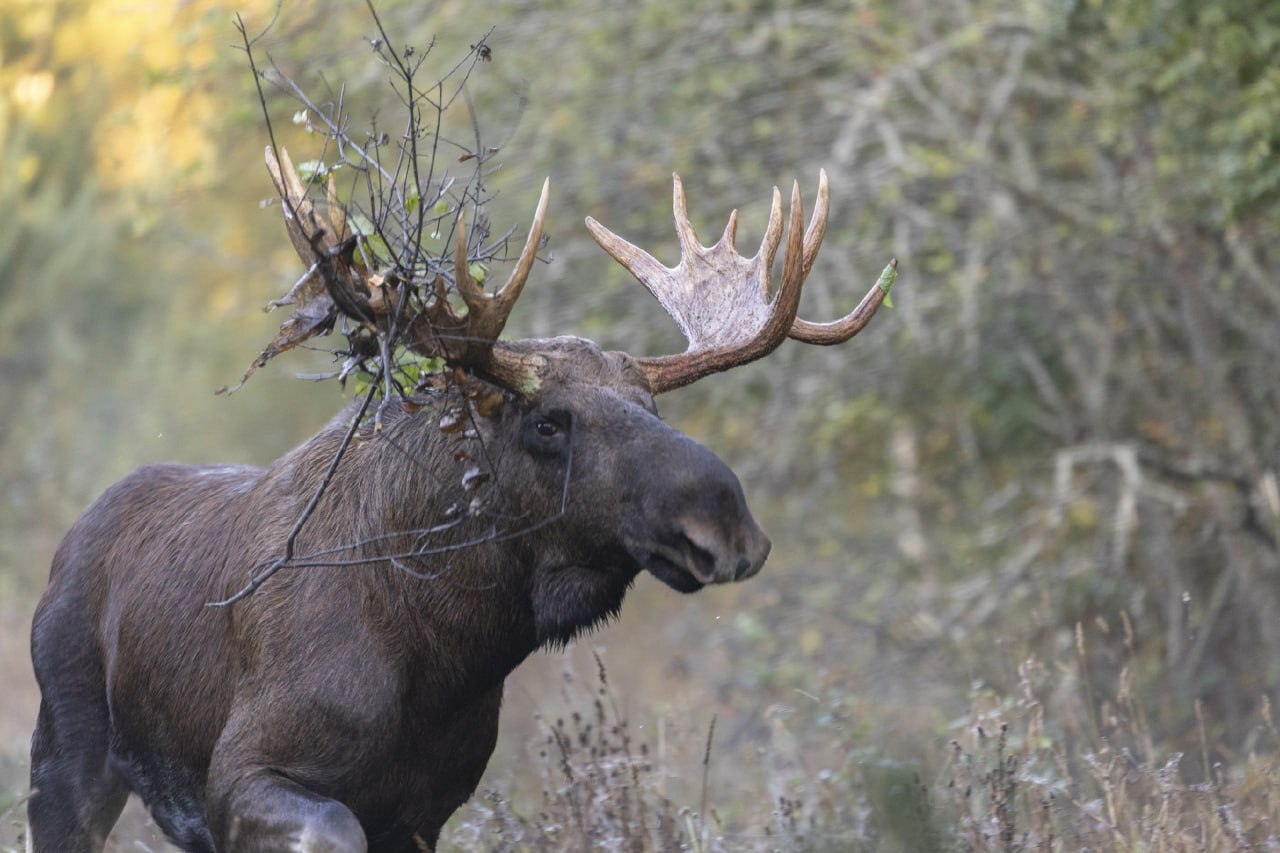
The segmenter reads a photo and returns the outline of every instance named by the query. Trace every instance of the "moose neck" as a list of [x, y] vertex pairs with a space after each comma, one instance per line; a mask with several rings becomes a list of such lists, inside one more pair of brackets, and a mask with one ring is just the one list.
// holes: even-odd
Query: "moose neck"
[[[297, 554], [340, 548], [339, 559], [358, 561], [342, 571], [312, 573], [322, 583], [346, 587], [342, 598], [357, 608], [379, 644], [396, 650], [393, 658], [406, 667], [406, 678], [426, 695], [451, 696], [485, 692], [495, 686], [541, 643], [534, 607], [536, 559], [547, 553], [540, 528], [547, 520], [511, 511], [500, 464], [506, 452], [499, 427], [511, 402], [489, 397], [479, 406], [452, 389], [422, 400], [414, 412], [390, 406], [379, 429], [362, 427], [336, 470], [314, 514], [299, 536]], [[294, 489], [301, 500], [313, 492], [347, 428], [350, 409], [298, 452], [301, 458], [281, 460], [293, 470]]]

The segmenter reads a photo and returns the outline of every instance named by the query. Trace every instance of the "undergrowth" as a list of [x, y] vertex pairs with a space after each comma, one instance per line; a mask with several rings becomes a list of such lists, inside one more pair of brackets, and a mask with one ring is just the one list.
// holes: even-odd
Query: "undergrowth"
[[[440, 851], [693, 851], [701, 853], [740, 851], [1154, 851], [1280, 851], [1280, 735], [1265, 697], [1243, 752], [1227, 752], [1215, 740], [1213, 723], [1200, 700], [1190, 700], [1198, 724], [1194, 739], [1175, 745], [1161, 742], [1135, 689], [1129, 666], [1092, 683], [1087, 681], [1085, 635], [1078, 630], [1075, 655], [1048, 662], [1025, 658], [1005, 691], [975, 685], [967, 713], [932, 733], [921, 733], [922, 757], [905, 759], [858, 727], [847, 728], [846, 742], [836, 742], [829, 727], [801, 745], [754, 741], [718, 744], [714, 717], [694, 747], [657, 749], [621, 709], [600, 658], [590, 686], [570, 678], [565, 714], [542, 716], [540, 736], [508, 773], [488, 781], [446, 828]], [[5, 766], [0, 808], [0, 852], [22, 850], [23, 800], [17, 766]], [[723, 789], [722, 781], [757, 767], [767, 773], [756, 795]], [[797, 735], [809, 730], [811, 721], [791, 717], [786, 726]], [[139, 849], [117, 831], [109, 850]], [[841, 697], [825, 713], [847, 715], [849, 707]], [[777, 761], [789, 751], [803, 753], [801, 761]]]
[[723, 802], [707, 781], [717, 760], [736, 764], [740, 758], [716, 751], [713, 722], [701, 756], [702, 788], [683, 798], [669, 794], [668, 778], [679, 771], [655, 763], [654, 752], [619, 711], [601, 663], [585, 710], [541, 720], [542, 738], [531, 755], [542, 793], [534, 796], [515, 778], [496, 779], [455, 817], [442, 840], [441, 850], [534, 851], [880, 851], [1213, 851], [1280, 850], [1280, 736], [1266, 700], [1248, 754], [1231, 761], [1219, 760], [1198, 700], [1199, 738], [1185, 751], [1158, 744], [1126, 667], [1106, 689], [1084, 686], [1084, 636], [1078, 632], [1076, 656], [1048, 664], [1030, 657], [1017, 668], [1017, 684], [1005, 694], [976, 688], [968, 714], [938, 734], [918, 764], [881, 753], [874, 744], [845, 743], [816, 746], [809, 761], [775, 772], [796, 778], [770, 778], [755, 803]]
[[980, 851], [1081, 850], [1221, 851], [1279, 850], [1280, 741], [1268, 703], [1264, 699], [1259, 727], [1265, 741], [1232, 766], [1214, 759], [1200, 701], [1195, 701], [1199, 739], [1192, 754], [1157, 746], [1146, 723], [1146, 713], [1129, 689], [1129, 674], [1122, 672], [1114, 693], [1100, 702], [1096, 713], [1085, 721], [1092, 736], [1081, 739], [1046, 715], [1042, 698], [1053, 689], [1047, 668], [1031, 659], [1021, 667], [1020, 695], [1016, 700], [975, 708], [972, 725], [963, 738], [953, 739], [935, 804], [954, 815], [951, 823], [962, 849]]

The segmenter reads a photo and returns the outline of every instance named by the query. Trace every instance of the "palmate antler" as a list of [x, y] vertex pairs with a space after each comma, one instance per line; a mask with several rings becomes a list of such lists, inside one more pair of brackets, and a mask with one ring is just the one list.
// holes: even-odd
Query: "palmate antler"
[[877, 282], [854, 311], [835, 323], [816, 324], [796, 317], [802, 286], [811, 269], [825, 233], [829, 209], [828, 178], [823, 170], [811, 222], [801, 237], [803, 210], [798, 184], [793, 185], [781, 282], [771, 297], [771, 268], [782, 238], [781, 197], [775, 186], [769, 220], [758, 252], [749, 259], [738, 254], [734, 245], [738, 212], [733, 210], [721, 239], [712, 247], [702, 247], [688, 218], [683, 185], [678, 175], [673, 175], [673, 206], [682, 259], [675, 267], [665, 267], [652, 256], [588, 217], [586, 226], [602, 248], [643, 283], [678, 324], [690, 344], [683, 354], [637, 358], [654, 394], [687, 385], [707, 375], [753, 361], [772, 352], [788, 336], [810, 344], [829, 345], [844, 342], [861, 330], [883, 302], [892, 281]]
[[[339, 313], [378, 332], [384, 341], [389, 337], [424, 356], [444, 358], [450, 365], [475, 370], [509, 387], [520, 389], [528, 355], [492, 352], [531, 269], [541, 240], [549, 194], [549, 180], [545, 182], [526, 243], [507, 282], [495, 294], [487, 294], [470, 274], [465, 221], [461, 214], [456, 224], [457, 236], [453, 285], [468, 310], [456, 312], [447, 299], [447, 282], [439, 276], [425, 294], [398, 289], [396, 275], [379, 273], [357, 259], [357, 236], [348, 233], [346, 214], [338, 202], [333, 177], [329, 177], [327, 206], [331, 223], [317, 210], [286, 150], [266, 149], [265, 162], [279, 196], [290, 241], [307, 270], [286, 296], [268, 306], [294, 305], [294, 314], [283, 323], [278, 334], [249, 367], [244, 380], [273, 357], [333, 328]], [[404, 311], [400, 301], [408, 300]]]
[[[503, 342], [497, 341], [528, 277], [541, 240], [549, 193], [549, 179], [545, 182], [523, 249], [506, 283], [490, 295], [470, 275], [465, 220], [458, 216], [452, 285], [468, 310], [459, 313], [449, 302], [445, 277], [437, 275], [431, 287], [410, 287], [393, 273], [380, 275], [355, 259], [356, 237], [350, 235], [330, 177], [327, 222], [307, 197], [306, 189], [284, 150], [279, 159], [267, 148], [267, 166], [281, 198], [290, 240], [309, 271], [278, 304], [295, 304], [295, 313], [250, 368], [246, 377], [273, 356], [333, 327], [338, 312], [378, 332], [386, 357], [389, 338], [422, 355], [437, 357], [523, 395], [535, 392], [548, 362], [538, 341]], [[813, 216], [805, 231], [799, 187], [793, 184], [781, 283], [773, 293], [770, 271], [783, 237], [781, 198], [776, 186], [765, 235], [755, 256], [741, 257], [734, 246], [738, 211], [732, 213], [721, 239], [712, 247], [702, 247], [688, 218], [682, 181], [674, 175], [673, 204], [682, 260], [672, 269], [588, 217], [587, 228], [600, 245], [646, 286], [678, 324], [690, 344], [683, 354], [633, 358], [652, 394], [662, 393], [769, 354], [788, 336], [806, 343], [828, 345], [845, 342], [864, 327], [886, 297], [897, 267], [894, 260], [853, 312], [834, 323], [812, 323], [796, 317], [802, 285], [810, 272], [825, 233], [829, 210], [827, 177], [822, 171]]]

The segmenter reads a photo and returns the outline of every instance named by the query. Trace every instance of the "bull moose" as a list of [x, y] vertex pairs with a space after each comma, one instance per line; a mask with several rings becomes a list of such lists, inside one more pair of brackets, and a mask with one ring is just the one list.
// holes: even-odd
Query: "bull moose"
[[[788, 336], [814, 345], [842, 343], [863, 328], [885, 297], [885, 276], [848, 316], [829, 324], [797, 319], [798, 299], [827, 227], [828, 189], [824, 172], [807, 230], [798, 185], [793, 186], [780, 284], [771, 287], [771, 268], [784, 231], [777, 188], [760, 251], [746, 259], [735, 250], [736, 210], [715, 246], [701, 246], [689, 221], [680, 178], [674, 180], [674, 209], [682, 260], [672, 269], [588, 218], [587, 227], [598, 243], [651, 291], [684, 332], [690, 347], [681, 354], [639, 358], [577, 337], [509, 341], [497, 339], [540, 247], [548, 190], [546, 183], [523, 249], [506, 284], [491, 294], [473, 279], [460, 235], [452, 274], [437, 278], [438, 298], [407, 307], [365, 270], [358, 312], [335, 298], [337, 310], [375, 325], [395, 315], [406, 346], [448, 366], [371, 417], [347, 409], [318, 434], [267, 467], [160, 464], [141, 468], [108, 488], [72, 526], [53, 558], [49, 584], [35, 612], [30, 649], [42, 696], [32, 747], [29, 841], [41, 853], [100, 851], [130, 792], [138, 793], [167, 837], [186, 851], [412, 851], [433, 848], [445, 820], [473, 793], [495, 745], [504, 679], [534, 650], [567, 642], [618, 613], [624, 594], [642, 569], [681, 593], [754, 576], [770, 554], [770, 540], [753, 519], [736, 475], [713, 453], [656, 416], [655, 396], [770, 353]], [[315, 210], [291, 163], [267, 150], [290, 235], [304, 263], [321, 269], [331, 293], [340, 274], [341, 227]], [[467, 304], [465, 312], [445, 299], [446, 284]]]

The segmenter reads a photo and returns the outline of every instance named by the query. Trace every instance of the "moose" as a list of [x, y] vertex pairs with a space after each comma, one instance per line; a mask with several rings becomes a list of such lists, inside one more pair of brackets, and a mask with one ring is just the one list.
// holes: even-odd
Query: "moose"
[[[760, 249], [748, 259], [735, 250], [736, 210], [715, 246], [702, 247], [688, 218], [682, 181], [674, 176], [673, 205], [682, 258], [672, 269], [588, 217], [594, 239], [656, 297], [689, 339], [684, 353], [640, 358], [578, 338], [499, 340], [540, 245], [548, 194], [545, 183], [524, 247], [504, 285], [491, 292], [474, 280], [460, 236], [450, 284], [466, 311], [444, 297], [408, 307], [365, 269], [359, 311], [372, 322], [395, 315], [407, 346], [446, 365], [374, 418], [346, 409], [318, 434], [267, 467], [149, 464], [109, 487], [74, 524], [55, 553], [48, 586], [35, 611], [30, 649], [42, 696], [31, 751], [29, 843], [40, 853], [100, 851], [130, 792], [139, 795], [167, 837], [186, 851], [411, 851], [433, 849], [445, 820], [473, 794], [495, 745], [504, 679], [537, 648], [564, 644], [618, 613], [625, 594], [642, 569], [681, 593], [748, 578], [760, 571], [772, 545], [748, 509], [738, 478], [716, 455], [657, 417], [655, 396], [769, 354], [788, 337], [821, 346], [845, 342], [865, 326], [885, 298], [884, 275], [849, 316], [827, 324], [797, 318], [799, 295], [824, 236], [829, 206], [825, 171], [807, 229], [798, 184], [792, 189], [781, 280], [774, 288], [771, 270], [784, 233], [778, 188]], [[330, 292], [339, 275], [342, 226], [318, 213], [292, 164], [267, 151], [291, 239], [305, 265], [322, 268]], [[358, 311], [334, 300], [344, 316]]]

